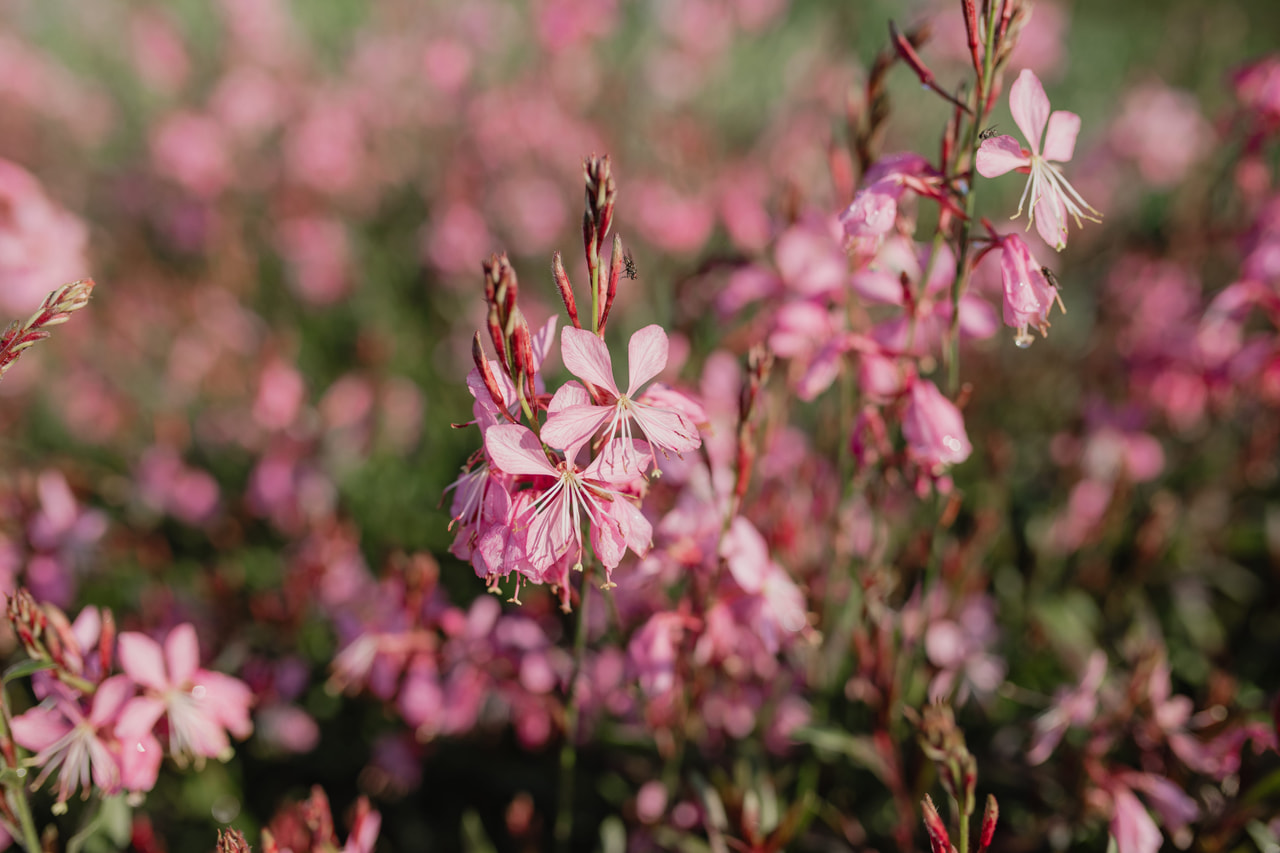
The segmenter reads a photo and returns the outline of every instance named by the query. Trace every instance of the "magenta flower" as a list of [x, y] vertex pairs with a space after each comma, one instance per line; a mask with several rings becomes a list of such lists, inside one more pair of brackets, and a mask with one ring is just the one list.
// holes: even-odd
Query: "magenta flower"
[[960, 463], [967, 459], [972, 450], [959, 409], [939, 391], [933, 383], [926, 380], [915, 380], [910, 390], [902, 427], [912, 457], [934, 472], [948, 465]]
[[642, 557], [649, 549], [653, 526], [618, 487], [633, 483], [637, 473], [628, 466], [615, 463], [652, 453], [644, 442], [632, 440], [630, 448], [612, 453], [608, 447], [585, 468], [579, 468], [572, 460], [563, 460], [553, 467], [537, 436], [524, 426], [509, 424], [490, 427], [486, 434], [486, 448], [496, 468], [512, 476], [550, 477], [553, 483], [539, 494], [514, 523], [525, 530], [524, 550], [528, 560], [539, 570], [550, 569], [560, 558], [571, 554], [576, 563], [582, 562], [582, 521], [590, 523], [592, 546], [608, 573], [617, 566], [628, 547]]
[[1022, 348], [1028, 347], [1034, 339], [1028, 332], [1028, 327], [1035, 327], [1043, 335], [1047, 335], [1049, 310], [1055, 302], [1062, 306], [1061, 299], [1055, 287], [1050, 284], [1041, 266], [1032, 255], [1026, 243], [1016, 235], [1008, 235], [1001, 239], [1001, 275], [1003, 287], [1003, 316], [1005, 324], [1016, 329], [1015, 344]]
[[118, 644], [119, 660], [127, 675], [145, 690], [144, 695], [131, 699], [122, 711], [118, 730], [122, 736], [139, 737], [151, 731], [162, 715], [167, 715], [170, 752], [181, 765], [191, 758], [199, 765], [205, 757], [229, 758], [232, 751], [227, 734], [228, 730], [239, 739], [247, 738], [252, 729], [248, 711], [252, 698], [250, 688], [238, 679], [199, 668], [199, 650], [195, 628], [188, 622], [170, 631], [163, 649], [153, 638], [137, 632], [122, 632]]
[[1024, 150], [1013, 137], [1004, 135], [984, 141], [977, 152], [976, 169], [983, 177], [992, 178], [1016, 169], [1030, 173], [1015, 218], [1021, 214], [1024, 207], [1030, 205], [1028, 228], [1033, 222], [1045, 243], [1059, 250], [1065, 248], [1067, 239], [1067, 213], [1081, 226], [1081, 218], [1100, 222], [1100, 216], [1065, 179], [1054, 163], [1068, 162], [1072, 157], [1080, 123], [1079, 115], [1064, 111], [1050, 112], [1050, 103], [1036, 74], [1024, 69], [1010, 89], [1010, 107], [1014, 120], [1031, 145], [1031, 150]]
[[596, 335], [585, 330], [567, 327], [562, 330], [562, 359], [573, 375], [588, 382], [605, 395], [605, 405], [584, 404], [567, 406], [553, 413], [541, 431], [541, 439], [552, 447], [566, 450], [569, 457], [599, 429], [607, 424], [604, 440], [607, 446], [617, 437], [625, 443], [613, 447], [631, 449], [632, 422], [639, 426], [648, 441], [648, 452], [656, 468], [654, 448], [677, 454], [697, 448], [702, 443], [697, 428], [687, 415], [675, 409], [651, 404], [645, 397], [636, 397], [638, 389], [666, 368], [669, 344], [665, 331], [656, 324], [639, 329], [632, 337], [628, 346], [629, 382], [626, 392], [621, 391], [614, 380], [611, 356], [603, 341]]
[[[145, 791], [154, 786], [160, 760], [160, 747], [149, 732], [139, 738], [116, 737], [114, 731], [117, 719], [133, 691], [133, 686], [125, 676], [115, 676], [104, 681], [96, 689], [88, 714], [84, 714], [77, 699], [65, 686], [59, 685], [49, 700], [13, 719], [12, 734], [18, 744], [37, 753], [31, 762], [42, 769], [35, 782], [37, 788], [56, 770], [58, 774], [56, 811], [65, 809], [64, 803], [77, 788], [87, 797], [92, 787], [108, 796], [124, 790]], [[131, 754], [123, 755], [126, 746]]]

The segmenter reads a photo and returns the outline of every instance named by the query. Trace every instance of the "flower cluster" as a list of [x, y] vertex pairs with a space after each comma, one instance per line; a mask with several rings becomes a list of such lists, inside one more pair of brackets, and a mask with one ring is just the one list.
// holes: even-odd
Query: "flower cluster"
[[[135, 632], [116, 632], [110, 612], [86, 607], [72, 623], [54, 605], [39, 604], [22, 589], [8, 598], [8, 618], [32, 660], [33, 686], [39, 704], [11, 720], [12, 743], [1, 744], [8, 766], [18, 768], [14, 744], [35, 753], [20, 766], [36, 769], [35, 787], [57, 774], [57, 804], [62, 805], [78, 790], [85, 798], [92, 791], [105, 796], [126, 792], [142, 795], [154, 786], [165, 751], [180, 764], [214, 758], [225, 761], [232, 755], [229, 734], [242, 740], [251, 734], [249, 687], [237, 679], [201, 668], [196, 630], [190, 623], [171, 629], [163, 646], [150, 636]], [[122, 673], [112, 675], [117, 661]]]

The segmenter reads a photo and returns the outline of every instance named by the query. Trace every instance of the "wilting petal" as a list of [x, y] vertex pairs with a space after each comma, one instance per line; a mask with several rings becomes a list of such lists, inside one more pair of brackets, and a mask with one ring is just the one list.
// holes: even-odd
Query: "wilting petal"
[[1066, 111], [1056, 111], [1049, 118], [1048, 127], [1044, 142], [1043, 158], [1050, 161], [1065, 162], [1072, 159], [1075, 143], [1081, 124], [1081, 119], [1077, 114]]
[[537, 437], [526, 427], [514, 424], [504, 424], [492, 427], [486, 432], [485, 443], [486, 449], [498, 469], [510, 475], [541, 475], [555, 477], [560, 476], [547, 460]]
[[611, 357], [605, 344], [597, 335], [582, 329], [566, 326], [562, 331], [562, 358], [566, 367], [576, 376], [616, 396], [621, 396], [613, 377]]
[[653, 324], [638, 330], [630, 339], [628, 350], [629, 383], [626, 396], [634, 395], [641, 386], [661, 373], [667, 365], [669, 345], [667, 334], [659, 325]]
[[1017, 125], [1029, 142], [1033, 153], [1040, 151], [1041, 138], [1050, 114], [1050, 102], [1037, 76], [1028, 69], [1024, 69], [1010, 88], [1010, 110]]
[[977, 152], [975, 164], [978, 172], [985, 177], [993, 178], [1030, 164], [1030, 159], [1014, 137], [1005, 135], [984, 141]]

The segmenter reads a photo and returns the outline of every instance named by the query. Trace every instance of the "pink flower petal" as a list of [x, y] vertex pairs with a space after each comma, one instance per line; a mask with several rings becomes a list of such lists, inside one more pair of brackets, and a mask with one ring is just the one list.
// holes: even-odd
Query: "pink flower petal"
[[1043, 158], [1050, 161], [1065, 162], [1072, 159], [1075, 143], [1081, 124], [1081, 119], [1077, 114], [1066, 111], [1055, 111], [1049, 118], [1047, 131], [1044, 142]]
[[121, 632], [118, 641], [118, 656], [122, 667], [130, 678], [139, 685], [162, 692], [170, 686], [166, 672], [163, 654], [160, 645], [153, 638], [137, 632]]
[[189, 623], [183, 623], [172, 630], [166, 639], [164, 648], [170, 683], [180, 687], [187, 685], [199, 665], [199, 650], [197, 636], [194, 626]]
[[1015, 139], [1007, 135], [984, 141], [977, 152], [975, 164], [978, 172], [985, 177], [994, 178], [1021, 167], [1026, 167], [1031, 163], [1029, 158]]
[[697, 427], [682, 414], [673, 410], [649, 408], [643, 411], [643, 418], [637, 418], [640, 422], [647, 438], [653, 444], [677, 453], [695, 450], [701, 443]]
[[578, 405], [563, 409], [549, 418], [540, 433], [542, 441], [552, 448], [563, 450], [579, 447], [609, 420], [614, 410], [612, 406]]
[[134, 694], [134, 685], [127, 676], [117, 675], [104, 680], [99, 686], [94, 696], [88, 720], [96, 727], [101, 727], [117, 716], [126, 702]]
[[570, 381], [557, 390], [548, 406], [548, 414], [552, 416], [567, 408], [581, 406], [595, 405], [590, 395], [582, 384], [576, 381]]
[[1029, 142], [1033, 153], [1040, 151], [1041, 137], [1049, 117], [1050, 103], [1038, 78], [1030, 69], [1024, 69], [1010, 88], [1010, 108], [1015, 122]]
[[585, 479], [598, 481], [610, 484], [623, 485], [630, 483], [643, 475], [643, 461], [651, 458], [651, 448], [647, 442], [640, 440], [615, 439], [603, 448], [598, 456], [587, 467], [582, 474]]
[[629, 382], [627, 393], [628, 397], [637, 392], [641, 386], [661, 373], [666, 367], [668, 356], [669, 344], [666, 332], [660, 326], [653, 324], [640, 329], [631, 337], [628, 348]]
[[116, 725], [117, 735], [122, 739], [141, 739], [152, 731], [156, 723], [164, 713], [165, 705], [162, 699], [146, 696], [132, 698], [125, 706]]
[[485, 438], [485, 446], [496, 467], [505, 473], [512, 475], [540, 475], [558, 477], [556, 469], [549, 463], [538, 439], [527, 427], [514, 424], [504, 424], [488, 428]]
[[585, 330], [566, 326], [562, 331], [562, 358], [567, 369], [576, 376], [592, 384], [617, 396], [622, 396], [613, 378], [611, 357], [605, 344], [597, 335]]
[[1035, 225], [1038, 233], [1045, 243], [1059, 251], [1066, 247], [1068, 232], [1066, 207], [1059, 192], [1051, 188], [1044, 191], [1034, 208]]
[[43, 705], [36, 707], [12, 719], [12, 736], [17, 743], [26, 749], [38, 753], [56, 742], [73, 728], [64, 718], [53, 709]]

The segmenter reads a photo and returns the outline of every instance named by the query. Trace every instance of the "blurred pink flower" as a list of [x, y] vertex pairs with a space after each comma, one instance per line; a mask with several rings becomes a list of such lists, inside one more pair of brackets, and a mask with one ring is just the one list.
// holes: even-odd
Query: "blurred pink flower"
[[[86, 799], [92, 788], [108, 796], [124, 790], [147, 791], [154, 785], [161, 757], [159, 746], [147, 731], [133, 737], [115, 734], [116, 723], [135, 688], [126, 676], [113, 676], [97, 686], [87, 716], [68, 687], [58, 685], [55, 693], [42, 704], [13, 719], [12, 730], [14, 741], [35, 753], [33, 763], [41, 769], [33, 785], [38, 787], [56, 770], [58, 774], [57, 804], [62, 805], [78, 787]], [[122, 751], [125, 746], [134, 754], [126, 757]]]
[[1050, 112], [1050, 104], [1041, 84], [1033, 72], [1024, 69], [1010, 89], [1010, 109], [1016, 123], [1032, 147], [1025, 151], [1012, 136], [1003, 135], [984, 141], [977, 152], [976, 169], [984, 177], [993, 178], [1015, 169], [1030, 172], [1015, 219], [1026, 205], [1030, 207], [1028, 227], [1033, 223], [1046, 243], [1059, 251], [1067, 246], [1067, 213], [1075, 219], [1077, 227], [1081, 227], [1081, 218], [1100, 221], [1098, 213], [1086, 203], [1052, 163], [1070, 161], [1081, 122], [1078, 115], [1064, 111]]
[[1235, 72], [1233, 79], [1237, 97], [1242, 105], [1257, 112], [1264, 123], [1272, 124], [1280, 122], [1280, 56], [1270, 55], [1247, 65]]
[[301, 374], [291, 365], [278, 358], [273, 358], [263, 369], [260, 377], [258, 390], [253, 406], [253, 418], [259, 425], [268, 430], [283, 430], [293, 423], [306, 399], [306, 386]]
[[29, 315], [49, 293], [62, 284], [84, 277], [89, 267], [84, 255], [88, 232], [81, 221], [52, 202], [32, 175], [14, 163], [0, 159], [0, 208], [5, 214], [0, 220], [0, 309], [12, 314]]
[[248, 737], [253, 727], [248, 714], [253, 695], [241, 680], [199, 668], [199, 648], [194, 625], [185, 623], [171, 629], [163, 647], [149, 636], [135, 632], [121, 632], [118, 643], [118, 658], [125, 673], [145, 691], [143, 695], [131, 699], [121, 713], [119, 731], [135, 738], [150, 733], [161, 716], [167, 716], [169, 751], [180, 764], [194, 759], [197, 764], [210, 757], [226, 760], [232, 754], [227, 732], [241, 739]]
[[1116, 152], [1135, 161], [1143, 178], [1155, 187], [1169, 187], [1181, 180], [1195, 163], [1207, 154], [1214, 139], [1213, 128], [1203, 116], [1196, 98], [1190, 93], [1173, 89], [1159, 83], [1150, 83], [1136, 87], [1125, 95], [1120, 107], [1121, 111], [1110, 130], [1110, 142]]
[[907, 441], [911, 455], [922, 465], [935, 472], [951, 464], [958, 464], [968, 458], [972, 450], [959, 409], [939, 391], [933, 382], [917, 379], [911, 386], [902, 423], [903, 434]]
[[647, 241], [660, 248], [673, 253], [687, 253], [701, 248], [711, 234], [715, 219], [714, 211], [708, 199], [701, 195], [689, 196], [680, 194], [669, 185], [652, 181], [634, 181], [630, 190], [633, 201], [629, 214], [635, 218], [635, 227]]
[[213, 117], [184, 111], [171, 114], [152, 128], [150, 142], [152, 160], [157, 173], [174, 181], [190, 193], [203, 199], [210, 199], [222, 193], [234, 179], [234, 169], [229, 145], [222, 125]]
[[1113, 802], [1113, 815], [1110, 826], [1111, 833], [1115, 841], [1118, 853], [1158, 853], [1164, 841], [1159, 829], [1142, 804], [1128, 787], [1117, 785], [1112, 792]]
[[154, 90], [166, 94], [172, 94], [182, 89], [190, 72], [190, 62], [182, 35], [172, 21], [157, 9], [147, 9], [134, 14], [130, 23], [130, 34], [133, 48], [130, 54], [143, 81]]
[[330, 305], [345, 296], [351, 285], [351, 254], [346, 229], [341, 220], [326, 216], [305, 216], [285, 220], [277, 226], [276, 243], [289, 268], [288, 280], [294, 293], [307, 303], [316, 306]]

